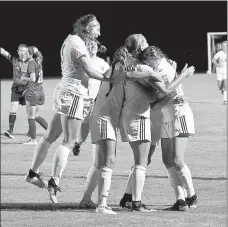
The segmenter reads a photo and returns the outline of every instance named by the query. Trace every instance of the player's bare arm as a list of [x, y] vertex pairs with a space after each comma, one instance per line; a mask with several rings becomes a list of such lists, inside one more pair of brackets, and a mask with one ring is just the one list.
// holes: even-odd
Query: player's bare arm
[[79, 62], [82, 67], [86, 73], [90, 78], [93, 78], [98, 80], [111, 82], [112, 80], [106, 76], [106, 72], [104, 75], [100, 73], [93, 68], [90, 60], [87, 56], [84, 55], [79, 58], [78, 59]]
[[0, 47], [0, 54], [6, 58], [10, 61], [12, 60], [12, 57], [10, 53], [5, 50], [5, 49]]
[[164, 94], [164, 95], [168, 95], [170, 93], [185, 79], [194, 74], [195, 70], [194, 66], [188, 67], [187, 63], [184, 68], [182, 70], [179, 76], [174, 79], [173, 81], [168, 84], [165, 84], [159, 81], [154, 81], [154, 83], [150, 83], [151, 85], [152, 86], [160, 92]]

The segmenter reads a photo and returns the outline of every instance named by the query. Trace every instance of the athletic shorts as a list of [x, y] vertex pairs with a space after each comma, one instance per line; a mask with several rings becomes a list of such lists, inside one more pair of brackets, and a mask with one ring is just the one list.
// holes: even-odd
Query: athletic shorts
[[151, 144], [154, 145], [158, 145], [159, 142], [161, 137], [161, 131], [162, 119], [162, 115], [161, 110], [155, 110], [157, 111], [151, 110], [150, 116], [151, 124]]
[[131, 81], [126, 81], [124, 85], [124, 90], [125, 96], [119, 125], [120, 135], [121, 133], [122, 142], [151, 141], [151, 134], [150, 111], [150, 103], [144, 91], [139, 87], [138, 83]]
[[84, 103], [83, 114], [83, 118], [85, 122], [90, 121], [90, 119], [94, 106], [94, 100], [92, 99], [84, 99]]
[[11, 90], [11, 102], [19, 101], [18, 102], [20, 103], [18, 104], [25, 105], [25, 97], [22, 95], [23, 93], [26, 89], [27, 85], [21, 85], [15, 86], [17, 85], [13, 84]]
[[217, 80], [221, 81], [227, 79], [227, 72], [226, 68], [222, 68], [218, 67], [216, 69], [216, 74]]
[[217, 80], [221, 81], [227, 79], [227, 73], [219, 73], [217, 72], [216, 74]]
[[151, 124], [150, 119], [142, 116], [138, 116], [134, 118], [130, 117], [127, 115], [123, 115], [120, 120], [120, 123], [119, 127], [120, 133], [122, 140], [122, 142], [126, 142], [145, 141], [151, 141]]
[[179, 115], [174, 118], [170, 121], [162, 122], [161, 131], [161, 138], [171, 138], [179, 136], [187, 136], [194, 135], [195, 133], [194, 119], [192, 111], [188, 104], [189, 103], [187, 103], [183, 105], [181, 111], [181, 115]]
[[35, 96], [33, 96], [25, 95], [25, 100], [30, 103], [31, 106], [44, 105], [45, 101], [45, 95], [43, 90], [41, 91]]
[[75, 94], [70, 90], [69, 90], [62, 86], [58, 84], [55, 89], [53, 93], [53, 110], [57, 113], [73, 118], [76, 118], [82, 120], [84, 119], [83, 110], [84, 112], [84, 98]]

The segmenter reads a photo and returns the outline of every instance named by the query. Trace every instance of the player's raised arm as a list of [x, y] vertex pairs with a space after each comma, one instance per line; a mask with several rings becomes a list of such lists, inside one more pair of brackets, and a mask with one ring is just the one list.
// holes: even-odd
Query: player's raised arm
[[10, 61], [12, 62], [12, 57], [10, 53], [5, 50], [5, 49], [0, 47], [0, 54], [6, 58]]
[[170, 83], [166, 84], [162, 83], [158, 81], [154, 81], [154, 83], [151, 83], [152, 86], [160, 92], [164, 94], [165, 95], [167, 95], [173, 91], [184, 79], [189, 77], [190, 76], [194, 74], [195, 70], [194, 66], [188, 67], [187, 69], [187, 63], [184, 68], [182, 70], [181, 74], [172, 81]]

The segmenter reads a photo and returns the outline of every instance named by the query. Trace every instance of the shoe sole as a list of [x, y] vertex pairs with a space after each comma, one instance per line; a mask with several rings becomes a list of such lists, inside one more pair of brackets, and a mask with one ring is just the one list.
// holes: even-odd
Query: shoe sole
[[5, 131], [4, 134], [6, 137], [14, 139], [15, 137], [9, 133]]

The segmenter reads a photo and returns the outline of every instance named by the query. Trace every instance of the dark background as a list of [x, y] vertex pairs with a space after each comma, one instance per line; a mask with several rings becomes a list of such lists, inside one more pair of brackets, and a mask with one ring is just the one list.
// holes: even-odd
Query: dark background
[[[72, 25], [77, 18], [85, 14], [91, 13], [96, 15], [101, 25], [101, 35], [99, 39], [108, 49], [107, 54], [111, 56], [130, 34], [137, 33], [142, 33], [147, 39], [149, 44], [158, 46], [172, 59], [177, 61], [179, 68], [184, 66], [185, 61], [196, 66], [196, 72], [207, 72], [207, 32], [223, 32], [227, 31], [227, 1], [208, 2], [204, 1], [198, 2], [163, 1], [151, 2], [147, 1], [105, 2], [101, 1], [67, 2], [24, 2], [0, 2], [0, 46], [4, 48], [11, 53], [15, 54], [19, 44], [24, 43], [28, 45], [35, 45], [40, 49], [44, 56], [44, 73], [45, 77], [61, 77], [60, 64], [60, 49], [64, 40], [72, 30]], [[0, 74], [1, 78], [12, 78], [12, 66], [4, 57], [0, 56]]]

